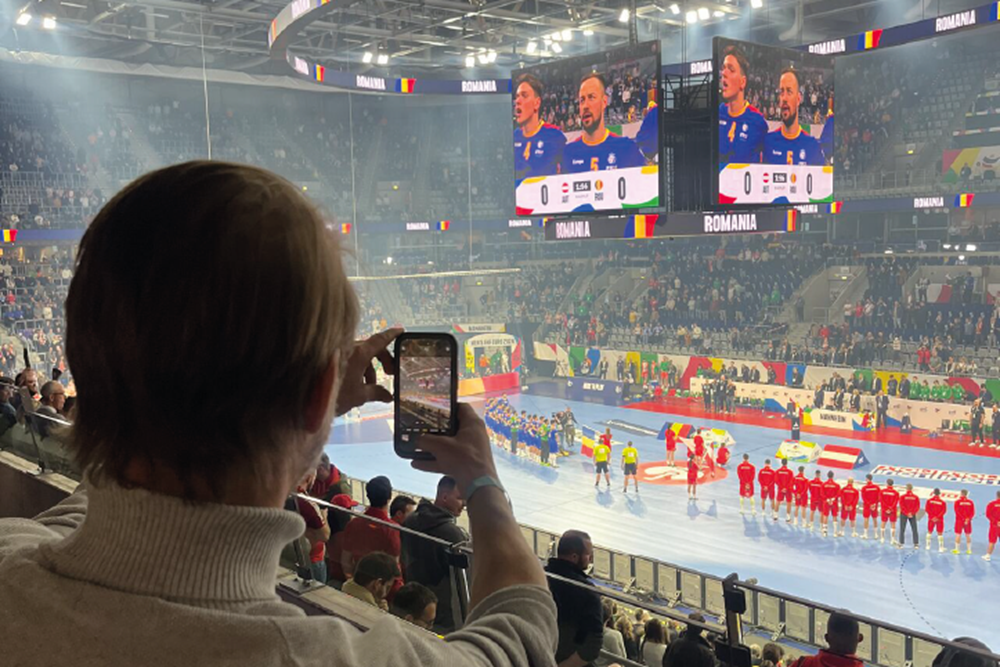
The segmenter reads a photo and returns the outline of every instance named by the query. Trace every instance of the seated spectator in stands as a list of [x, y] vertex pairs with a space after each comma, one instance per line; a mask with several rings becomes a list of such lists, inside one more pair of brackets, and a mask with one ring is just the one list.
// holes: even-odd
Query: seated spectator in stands
[[[333, 509], [327, 509], [327, 522], [330, 527], [331, 535], [327, 542], [326, 556], [327, 564], [327, 580], [331, 585], [338, 586], [347, 580], [348, 576], [344, 573], [342, 564], [343, 554], [344, 529], [354, 518], [351, 514]], [[337, 494], [330, 499], [331, 504], [341, 508], [351, 510], [360, 504], [347, 494]]]
[[56, 381], [52, 380], [43, 384], [41, 388], [41, 407], [48, 407], [52, 409], [56, 415], [62, 416], [64, 407], [66, 400], [66, 391], [62, 384]]
[[[325, 514], [314, 501], [296, 495], [295, 499], [297, 510], [305, 522], [306, 526], [305, 536], [310, 545], [310, 567], [313, 579], [321, 583], [326, 583], [328, 575], [326, 561], [326, 543], [331, 533]], [[299, 483], [296, 490], [298, 494], [307, 494], [315, 479], [315, 472], [309, 472]]]
[[[997, 667], [997, 662], [984, 657], [950, 648], [944, 648], [933, 660], [932, 667]], [[990, 651], [989, 647], [980, 641], [969, 637], [960, 637], [952, 640], [956, 643], [983, 650]]]
[[[364, 519], [351, 521], [345, 529], [342, 563], [344, 573], [350, 577], [353, 573], [355, 565], [367, 554], [373, 552], [385, 552], [398, 559], [400, 555], [400, 533], [396, 530]], [[378, 476], [371, 479], [366, 485], [366, 495], [370, 504], [363, 515], [382, 521], [390, 522], [388, 507], [392, 492], [391, 480], [384, 476]], [[397, 586], [403, 585], [401, 580]]]
[[393, 499], [389, 508], [389, 515], [391, 520], [398, 525], [403, 525], [408, 517], [415, 511], [417, 504], [415, 500], [409, 496], [401, 495]]
[[321, 457], [316, 472], [316, 480], [310, 490], [310, 495], [329, 501], [333, 496], [351, 493], [347, 480], [342, 478], [340, 471], [332, 464], [328, 455], [324, 453]]
[[437, 598], [430, 589], [416, 582], [409, 582], [397, 591], [390, 605], [390, 612], [394, 615], [427, 630], [431, 629], [436, 616]]
[[[357, 562], [353, 577], [344, 584], [342, 589], [344, 593], [387, 611], [389, 607], [386, 599], [395, 582], [400, 576], [400, 570], [396, 558], [389, 554], [377, 551], [369, 553]], [[364, 521], [359, 519], [354, 519], [352, 524]]]
[[5, 377], [0, 377], [0, 437], [4, 433], [17, 422], [17, 414], [15, 409], [11, 404], [11, 399], [15, 392], [14, 382], [11, 378]]
[[[598, 658], [602, 647], [604, 619], [601, 599], [596, 592], [569, 583], [549, 578], [548, 583], [557, 608], [559, 635], [555, 659], [557, 664], [565, 663], [583, 665], [590, 664]], [[571, 530], [563, 533], [558, 542], [556, 556], [549, 559], [545, 569], [548, 573], [583, 584], [593, 584], [585, 573], [592, 563], [593, 547], [589, 535], [581, 531]]]
[[[458, 628], [462, 621], [462, 611], [459, 599], [463, 582], [454, 567], [449, 564], [449, 558], [444, 548], [437, 544], [403, 533], [402, 538], [402, 565], [409, 580], [416, 581], [430, 588], [438, 598], [437, 616], [434, 627], [436, 631], [443, 634]], [[469, 542], [469, 536], [464, 529], [457, 525], [456, 519], [464, 510], [464, 503], [454, 479], [446, 476], [439, 481], [434, 502], [422, 500], [404, 524], [406, 528], [442, 539], [454, 545]]]
[[643, 635], [640, 653], [642, 663], [646, 665], [661, 665], [667, 648], [666, 634], [662, 623], [658, 619], [653, 619], [646, 622]]
[[781, 667], [784, 650], [780, 645], [773, 642], [769, 642], [763, 646], [761, 658], [762, 664], [765, 662], [770, 662], [776, 667]]
[[[31, 407], [32, 411], [36, 410], [41, 397], [39, 393], [38, 375], [34, 369], [29, 368], [19, 373], [15, 378], [15, 385], [18, 389], [22, 388], [26, 388], [33, 399], [34, 403]], [[21, 396], [16, 390], [13, 396], [11, 402], [20, 417], [23, 417], [23, 410]]]
[[827, 649], [821, 649], [816, 655], [808, 656], [803, 656], [791, 663], [790, 667], [863, 667], [864, 662], [856, 656], [857, 647], [863, 638], [860, 632], [857, 620], [846, 614], [835, 612], [829, 616], [825, 638], [827, 645]]
[[[80, 399], [70, 447], [84, 481], [70, 497], [34, 519], [0, 519], [0, 627], [4, 628], [3, 659], [8, 664], [93, 664], [126, 667], [151, 650], [177, 664], [194, 665], [213, 660], [205, 648], [235, 664], [335, 664], [342, 667], [386, 667], [413, 653], [433, 665], [488, 664], [509, 667], [550, 664], [557, 636], [555, 609], [533, 550], [526, 545], [501, 488], [472, 482], [497, 475], [486, 429], [469, 405], [459, 407], [457, 438], [427, 437], [421, 443], [436, 459], [418, 464], [424, 471], [454, 475], [457, 496], [467, 495], [477, 551], [470, 604], [475, 616], [451, 642], [407, 631], [403, 624], [388, 618], [365, 632], [333, 616], [310, 616], [276, 596], [277, 560], [285, 545], [303, 535], [304, 521], [282, 507], [301, 479], [316, 467], [335, 417], [371, 401], [388, 402], [392, 394], [364, 380], [377, 356], [394, 371], [388, 348], [399, 330], [385, 332], [355, 345], [358, 306], [341, 264], [337, 242], [318, 213], [290, 183], [258, 168], [215, 161], [179, 164], [146, 175], [119, 192], [88, 227], [80, 242], [76, 269], [66, 302], [67, 353]], [[129, 631], [120, 632], [125, 613]]]
[[[686, 629], [673, 641], [668, 646], [662, 662], [663, 667], [714, 667], [715, 659], [710, 643], [702, 634], [702, 630], [693, 625], [688, 625]], [[693, 612], [688, 616], [692, 620], [704, 623], [704, 616], [698, 612]]]
[[634, 661], [638, 661], [638, 644], [631, 621], [624, 616], [619, 616], [616, 621], [615, 628], [622, 637], [625, 653], [625, 657], [629, 660]]

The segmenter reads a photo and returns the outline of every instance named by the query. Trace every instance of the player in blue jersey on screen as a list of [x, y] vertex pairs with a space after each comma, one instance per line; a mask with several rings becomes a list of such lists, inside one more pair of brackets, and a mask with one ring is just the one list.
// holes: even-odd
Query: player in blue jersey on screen
[[524, 74], [517, 78], [517, 86], [515, 90], [514, 113], [515, 121], [518, 126], [514, 132], [515, 177], [517, 182], [530, 177], [557, 174], [561, 164], [566, 140], [561, 130], [554, 125], [543, 123], [540, 117], [540, 109], [544, 90], [541, 81], [531, 74]]
[[782, 72], [779, 83], [779, 103], [781, 123], [778, 129], [767, 134], [765, 140], [765, 163], [777, 165], [798, 165], [821, 166], [825, 164], [825, 158], [818, 140], [802, 131], [799, 122], [799, 107], [802, 101], [798, 72], [791, 68], [787, 68]]
[[565, 144], [562, 173], [575, 173], [646, 166], [646, 161], [635, 141], [629, 138], [616, 135], [606, 128], [604, 114], [608, 103], [606, 93], [607, 84], [603, 75], [593, 72], [583, 77], [579, 90], [579, 111], [583, 132], [577, 139]]
[[743, 52], [737, 46], [731, 45], [725, 49], [720, 79], [721, 96], [723, 101], [720, 105], [718, 117], [719, 127], [719, 147], [720, 169], [729, 164], [761, 163], [765, 137], [769, 128], [766, 120], [761, 113], [746, 100], [746, 90], [749, 64]]
[[647, 107], [645, 114], [639, 130], [635, 138], [636, 143], [647, 160], [651, 162], [658, 161], [659, 135], [658, 115], [659, 116], [658, 106], [655, 101], [650, 101]]
[[831, 162], [834, 154], [834, 126], [833, 98], [831, 97], [828, 103], [828, 110], [826, 119], [819, 141], [821, 149], [828, 162]]

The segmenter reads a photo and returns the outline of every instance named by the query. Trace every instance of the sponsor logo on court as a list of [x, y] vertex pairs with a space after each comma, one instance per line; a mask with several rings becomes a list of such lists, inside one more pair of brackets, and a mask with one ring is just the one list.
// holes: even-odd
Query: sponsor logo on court
[[976, 23], [976, 10], [972, 10], [964, 11], [942, 17], [938, 17], [935, 21], [935, 32], [939, 33], [975, 25]]
[[911, 479], [917, 479], [991, 486], [1000, 486], [1000, 475], [989, 473], [974, 473], [914, 467], [879, 465], [874, 468], [871, 473], [876, 476], [895, 477]]

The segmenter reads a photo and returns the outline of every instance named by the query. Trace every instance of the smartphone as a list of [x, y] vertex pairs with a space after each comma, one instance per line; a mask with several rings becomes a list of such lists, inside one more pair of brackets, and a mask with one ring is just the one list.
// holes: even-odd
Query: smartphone
[[419, 440], [422, 435], [454, 435], [457, 430], [457, 369], [458, 347], [455, 337], [444, 333], [403, 333], [395, 339], [395, 357], [397, 369], [394, 396], [394, 448], [399, 457], [411, 459], [433, 459], [432, 455], [419, 449]]

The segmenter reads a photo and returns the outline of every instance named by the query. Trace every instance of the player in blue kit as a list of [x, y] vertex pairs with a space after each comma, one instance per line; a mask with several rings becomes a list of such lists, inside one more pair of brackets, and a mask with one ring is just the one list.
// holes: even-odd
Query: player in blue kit
[[764, 140], [769, 128], [766, 120], [761, 113], [746, 100], [746, 89], [748, 78], [748, 62], [742, 51], [734, 45], [725, 48], [721, 76], [721, 96], [723, 101], [719, 109], [719, 157], [720, 169], [729, 164], [752, 164], [761, 162], [764, 145]]
[[833, 99], [830, 97], [827, 116], [819, 141], [821, 149], [828, 160], [834, 156], [834, 126]]
[[635, 139], [637, 145], [646, 158], [651, 162], [658, 160], [659, 136], [658, 111], [658, 107], [655, 101], [651, 101], [647, 107], [644, 118]]
[[530, 74], [524, 74], [517, 79], [514, 107], [514, 117], [518, 126], [514, 133], [515, 180], [518, 184], [525, 178], [557, 174], [561, 165], [566, 138], [558, 127], [542, 122], [539, 116], [543, 93], [543, 85], [538, 78]]
[[765, 140], [764, 160], [766, 164], [783, 165], [800, 165], [821, 166], [825, 164], [825, 158], [818, 140], [802, 131], [799, 122], [799, 107], [802, 101], [798, 73], [789, 67], [782, 72], [779, 83], [779, 103], [781, 119], [781, 127], [767, 134]]
[[604, 76], [596, 72], [584, 76], [581, 82], [579, 92], [579, 111], [583, 131], [580, 137], [565, 146], [561, 173], [575, 173], [646, 166], [646, 160], [634, 140], [616, 135], [606, 128], [604, 116], [607, 105], [606, 84]]

